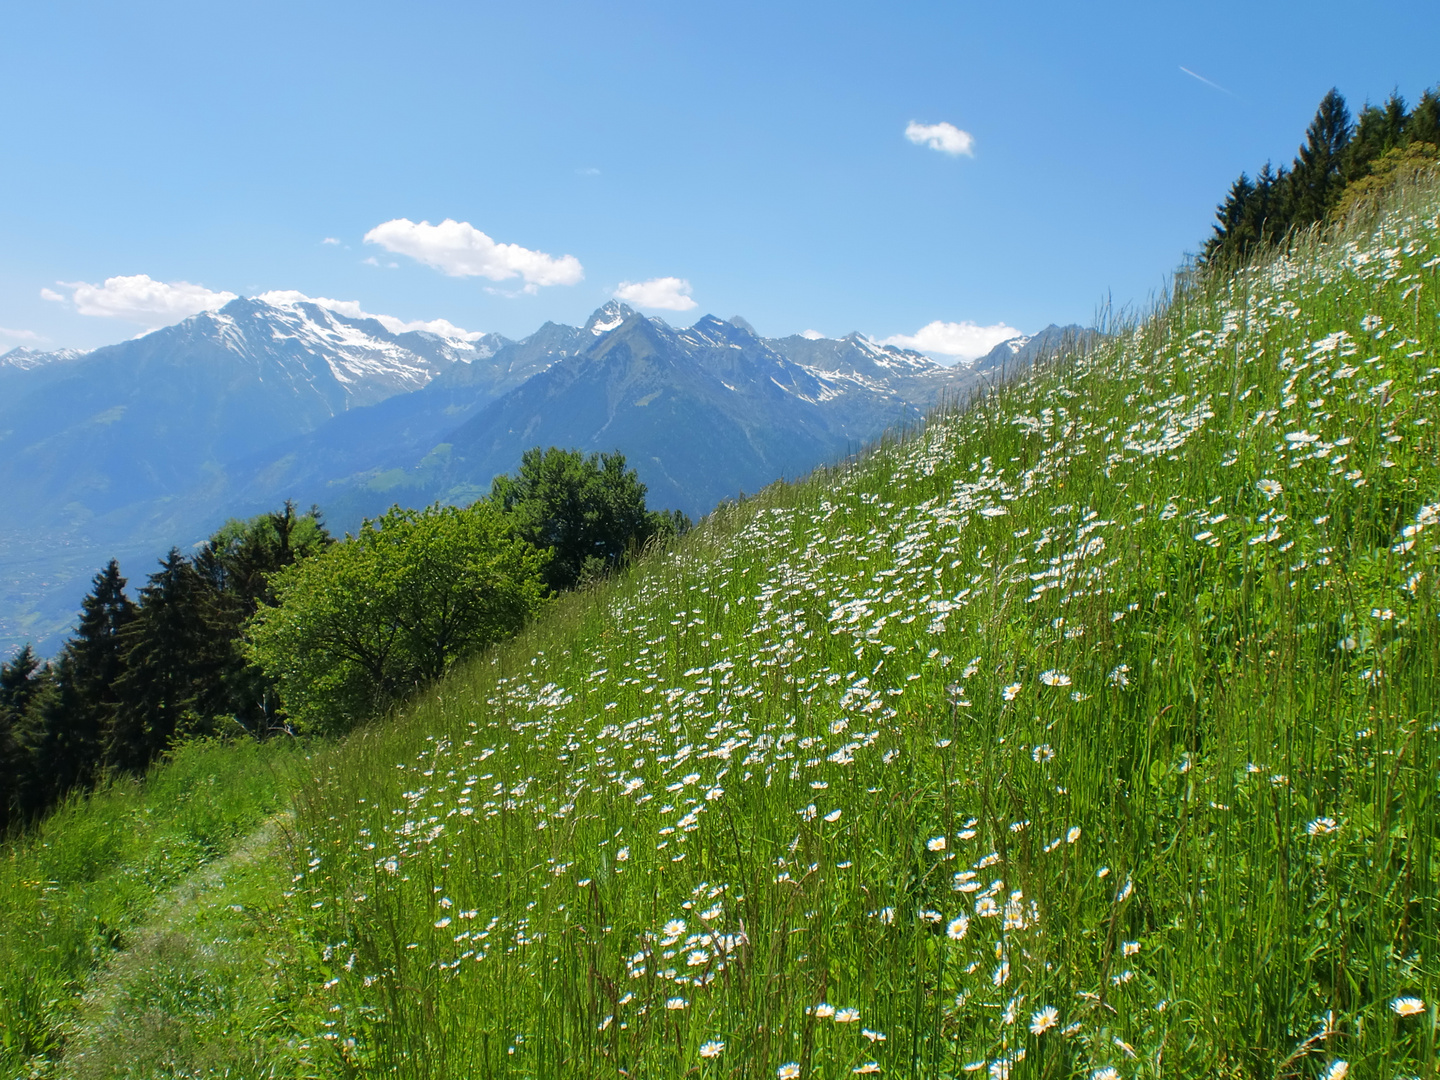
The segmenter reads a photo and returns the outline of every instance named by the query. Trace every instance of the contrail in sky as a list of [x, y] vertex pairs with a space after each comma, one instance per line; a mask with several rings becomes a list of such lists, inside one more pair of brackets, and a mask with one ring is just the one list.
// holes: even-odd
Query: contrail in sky
[[1196, 73], [1181, 65], [1180, 70], [1186, 74], [1207, 85], [1231, 96], [1234, 96], [1233, 92]]

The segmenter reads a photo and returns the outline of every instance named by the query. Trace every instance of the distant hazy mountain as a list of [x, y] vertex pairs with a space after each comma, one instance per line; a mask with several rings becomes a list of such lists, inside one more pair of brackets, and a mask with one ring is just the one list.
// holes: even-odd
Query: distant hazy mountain
[[312, 304], [278, 305], [243, 299], [133, 340], [85, 353], [14, 350], [0, 357], [0, 492], [5, 508], [0, 521], [0, 653], [20, 637], [47, 640], [75, 608], [96, 562], [111, 554], [130, 557], [129, 571], [138, 577], [151, 566], [151, 555], [173, 543], [189, 544], [216, 513], [207, 495], [223, 495], [228, 463], [313, 429], [339, 414], [416, 390], [451, 368], [483, 364], [496, 342], [450, 340], [423, 332], [392, 334], [374, 320], [348, 318]]
[[393, 335], [374, 320], [353, 320], [309, 303], [281, 306], [239, 298], [218, 312], [201, 314], [139, 338], [84, 354], [6, 354], [4, 394], [0, 401], [0, 484], [8, 509], [41, 526], [78, 525], [155, 500], [192, 496], [196, 487], [212, 482], [229, 462], [318, 427], [339, 413], [422, 388], [446, 369], [485, 361], [496, 342], [452, 340], [421, 332]]
[[411, 505], [472, 499], [488, 490], [493, 475], [513, 469], [526, 447], [553, 444], [593, 451], [622, 450], [649, 488], [651, 503], [701, 516], [722, 499], [757, 490], [782, 477], [794, 477], [863, 446], [893, 424], [916, 420], [941, 397], [960, 395], [984, 376], [969, 368], [947, 368], [919, 353], [874, 343], [856, 333], [841, 339], [760, 339], [743, 319], [703, 318], [682, 331], [611, 301], [578, 329], [548, 324], [530, 338], [498, 347], [489, 363], [530, 377], [488, 400], [465, 385], [466, 371], [445, 373], [420, 392], [347, 415], [234, 471], [241, 502], [266, 499], [278, 474], [307, 500], [319, 501], [338, 527], [350, 528], [394, 502]]
[[1015, 339], [970, 365], [944, 367], [919, 353], [877, 344], [856, 333], [840, 339], [761, 339], [744, 320], [707, 317], [682, 330], [611, 301], [579, 328], [548, 323], [520, 342], [490, 334], [472, 342], [423, 332], [392, 333], [376, 320], [348, 317], [312, 303], [239, 299], [217, 311], [94, 352], [13, 350], [0, 357], [0, 487], [8, 508], [0, 529], [0, 652], [26, 638], [51, 649], [99, 565], [114, 554], [137, 585], [168, 546], [196, 544], [229, 516], [253, 514], [288, 499], [322, 505], [334, 527], [349, 529], [390, 505], [473, 500], [534, 445], [622, 451], [650, 489], [650, 504], [702, 516], [719, 501], [804, 472], [862, 446], [896, 423], [916, 420], [941, 398], [962, 396], [980, 381], [1027, 363], [1076, 327]]
[[1076, 325], [1059, 326], [1052, 324], [1034, 335], [1020, 335], [996, 345], [990, 352], [966, 365], [971, 371], [988, 375], [1021, 370], [1042, 359], [1086, 346], [1098, 336], [1096, 331], [1083, 328]]
[[58, 365], [87, 354], [82, 350], [66, 349], [44, 352], [38, 352], [27, 347], [18, 347], [0, 355], [0, 376], [7, 371], [28, 371], [54, 364]]

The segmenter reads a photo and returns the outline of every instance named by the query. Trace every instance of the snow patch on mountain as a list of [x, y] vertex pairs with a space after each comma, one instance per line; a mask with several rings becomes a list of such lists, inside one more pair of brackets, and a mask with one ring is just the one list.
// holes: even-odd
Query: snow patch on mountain
[[32, 370], [53, 363], [69, 361], [87, 355], [87, 350], [66, 349], [39, 351], [24, 347], [18, 347], [0, 355], [0, 368], [8, 368], [21, 371]]
[[636, 314], [635, 310], [619, 300], [611, 300], [595, 311], [587, 321], [583, 329], [598, 337], [618, 328], [628, 318]]
[[354, 320], [375, 320], [394, 336], [419, 330], [450, 341], [470, 343], [486, 337], [483, 332], [466, 330], [444, 319], [405, 321], [390, 315], [369, 313], [363, 310], [358, 301], [341, 301], [323, 297], [310, 297], [296, 290], [274, 290], [259, 295], [255, 298], [276, 307], [298, 307], [304, 305], [313, 305], [339, 314]]

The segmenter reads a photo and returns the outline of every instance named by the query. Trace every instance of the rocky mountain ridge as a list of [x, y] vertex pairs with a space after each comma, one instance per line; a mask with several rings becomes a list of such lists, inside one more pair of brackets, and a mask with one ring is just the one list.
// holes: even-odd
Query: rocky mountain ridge
[[681, 329], [611, 300], [577, 328], [549, 322], [519, 342], [496, 334], [448, 337], [422, 330], [394, 331], [373, 317], [355, 317], [307, 299], [277, 301], [246, 297], [131, 340], [91, 351], [17, 349], [0, 356], [0, 490], [6, 491], [11, 515], [0, 529], [0, 649], [28, 639], [46, 643], [64, 626], [95, 567], [114, 554], [137, 580], [171, 544], [195, 544], [230, 516], [254, 514], [288, 499], [319, 504], [342, 532], [395, 503], [465, 502], [487, 492], [493, 475], [513, 469], [529, 445], [556, 445], [624, 453], [650, 488], [650, 503], [701, 516], [717, 503], [853, 452], [896, 423], [914, 423], [937, 401], [963, 395], [1006, 363], [1028, 363], [1029, 339], [965, 366], [946, 367], [919, 353], [875, 343], [857, 332], [838, 339], [762, 338], [743, 319], [706, 316]]

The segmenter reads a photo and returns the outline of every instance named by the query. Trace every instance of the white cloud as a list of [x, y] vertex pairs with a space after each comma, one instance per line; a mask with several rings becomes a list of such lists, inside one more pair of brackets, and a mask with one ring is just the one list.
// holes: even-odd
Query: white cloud
[[[185, 281], [170, 283], [151, 279], [147, 274], [110, 277], [101, 285], [79, 282], [57, 282], [73, 291], [70, 298], [81, 315], [119, 318], [152, 326], [174, 322], [202, 311], [215, 310], [238, 297], [235, 293], [211, 290]], [[55, 299], [58, 295], [42, 289], [42, 298]]]
[[687, 311], [698, 306], [691, 296], [692, 288], [688, 280], [671, 276], [656, 278], [641, 282], [622, 282], [614, 294], [615, 298], [643, 308], [679, 311]]
[[973, 156], [974, 139], [972, 135], [947, 122], [926, 125], [912, 120], [905, 129], [905, 137], [917, 145], [925, 145], [930, 148], [952, 156], [966, 155]]
[[524, 291], [534, 293], [542, 286], [575, 284], [583, 279], [583, 269], [578, 259], [571, 255], [556, 257], [513, 244], [499, 243], [467, 222], [446, 219], [438, 225], [401, 218], [382, 223], [365, 234], [364, 242], [376, 244], [391, 252], [406, 255], [451, 277], [479, 276], [498, 281], [519, 277], [525, 281]]
[[41, 298], [53, 302], [67, 302], [67, 298], [62, 294], [48, 288], [41, 287], [40, 294]]
[[0, 336], [25, 341], [37, 341], [41, 340], [40, 335], [34, 331], [9, 329], [0, 327]]
[[967, 321], [957, 322], [934, 321], [921, 328], [913, 335], [897, 335], [884, 339], [881, 343], [953, 358], [956, 361], [969, 361], [984, 355], [1000, 343], [1020, 335], [1021, 331], [1002, 323], [986, 326]]
[[802, 337], [809, 340], [820, 340], [825, 338], [825, 335], [820, 331], [812, 329], [808, 329], [800, 333]]
[[447, 338], [474, 341], [484, 336], [483, 332], [466, 330], [444, 319], [405, 321], [390, 315], [370, 313], [362, 309], [358, 301], [345, 301], [322, 297], [312, 297], [295, 290], [275, 290], [258, 295], [256, 299], [277, 306], [292, 306], [304, 303], [310, 303], [353, 319], [372, 319], [377, 321], [389, 331], [396, 334], [413, 331], [427, 331]]
[[321, 240], [322, 245], [338, 245], [342, 242], [337, 238], [331, 237], [326, 237]]

